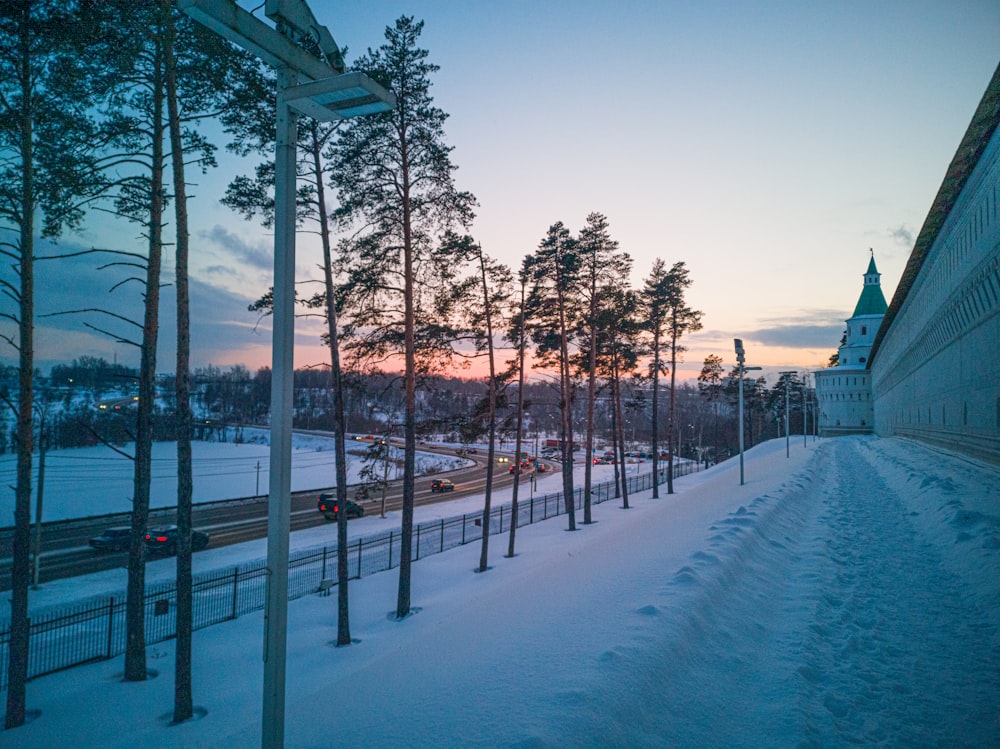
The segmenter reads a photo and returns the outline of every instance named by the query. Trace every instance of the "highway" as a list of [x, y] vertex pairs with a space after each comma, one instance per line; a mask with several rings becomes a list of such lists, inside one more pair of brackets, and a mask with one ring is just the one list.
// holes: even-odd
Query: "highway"
[[[107, 527], [130, 525], [128, 512], [89, 518], [43, 523], [41, 564], [39, 574], [41, 582], [127, 566], [127, 552], [97, 552], [88, 545], [88, 539], [98, 535]], [[192, 527], [210, 533], [209, 549], [267, 537], [267, 496], [260, 496], [195, 504], [192, 513]], [[476, 465], [433, 475], [450, 479], [457, 485], [453, 492], [437, 493], [430, 490], [431, 476], [417, 477], [415, 503], [424, 505], [484, 493], [487, 461], [484, 454], [466, 455]], [[295, 531], [329, 523], [315, 506], [319, 494], [333, 489], [329, 488], [293, 493], [291, 499], [290, 530]], [[12, 527], [0, 528], [0, 591], [11, 589]], [[175, 524], [176, 507], [150, 510], [149, 527]], [[400, 509], [402, 505], [402, 480], [391, 482], [386, 494], [385, 507], [387, 512]], [[510, 485], [514, 482], [505, 464], [497, 464], [494, 476], [494, 489]], [[381, 506], [381, 495], [362, 504], [366, 515], [379, 514]], [[419, 451], [455, 455], [455, 449], [418, 446]], [[510, 457], [512, 453], [496, 453]], [[348, 496], [353, 497], [349, 487]]]

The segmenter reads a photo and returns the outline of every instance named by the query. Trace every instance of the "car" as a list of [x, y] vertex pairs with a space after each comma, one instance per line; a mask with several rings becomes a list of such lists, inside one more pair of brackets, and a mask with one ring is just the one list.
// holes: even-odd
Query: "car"
[[[340, 506], [334, 494], [330, 493], [325, 493], [320, 495], [317, 501], [317, 508], [324, 516], [328, 520], [334, 521], [339, 519]], [[351, 500], [345, 500], [344, 505], [346, 519], [363, 517], [364, 513], [364, 508]]]
[[536, 469], [538, 473], [544, 473], [549, 471], [552, 469], [548, 465], [538, 462]]
[[89, 539], [88, 544], [97, 551], [123, 551], [129, 549], [131, 534], [131, 527], [111, 527], [105, 529], [99, 536]]
[[[528, 460], [522, 460], [520, 463], [521, 473], [526, 473], [531, 470], [532, 466]], [[509, 468], [509, 473], [515, 473], [516, 464], [511, 464]]]
[[[151, 555], [168, 555], [175, 554], [177, 550], [178, 530], [176, 525], [171, 525], [148, 530], [145, 536], [147, 553]], [[210, 538], [208, 533], [192, 529], [191, 542], [192, 551], [199, 551], [208, 545]]]
[[448, 479], [433, 479], [430, 486], [432, 492], [447, 492], [454, 491], [455, 487], [454, 483]]

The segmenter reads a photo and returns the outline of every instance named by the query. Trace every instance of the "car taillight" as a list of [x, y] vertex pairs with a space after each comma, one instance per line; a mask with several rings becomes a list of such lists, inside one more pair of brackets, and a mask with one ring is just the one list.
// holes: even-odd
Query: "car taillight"
[[147, 541], [151, 540], [151, 536], [148, 534], [146, 534], [145, 538]]
[[157, 542], [165, 542], [168, 540], [166, 536], [159, 536], [155, 538]]
[[319, 507], [320, 511], [326, 511], [326, 505], [321, 503]]
[[335, 513], [339, 512], [339, 507], [335, 505], [332, 510]]

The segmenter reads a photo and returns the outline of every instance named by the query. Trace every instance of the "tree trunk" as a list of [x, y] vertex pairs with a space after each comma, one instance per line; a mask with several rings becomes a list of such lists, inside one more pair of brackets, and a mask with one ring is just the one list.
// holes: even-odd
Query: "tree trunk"
[[591, 295], [591, 304], [588, 373], [588, 390], [585, 459], [584, 486], [584, 500], [583, 505], [584, 513], [583, 524], [592, 524], [591, 500], [593, 455], [595, 407], [597, 380], [596, 371], [596, 328], [594, 321], [596, 314], [596, 306], [594, 302], [596, 291], [592, 286]]
[[620, 377], [618, 362], [617, 346], [616, 342], [613, 346], [612, 363], [612, 391], [613, 407], [616, 413], [616, 419], [619, 432], [618, 439], [622, 469], [621, 492], [624, 509], [629, 509], [628, 491], [627, 482], [628, 475], [624, 452], [624, 424], [621, 404]]
[[658, 432], [659, 410], [658, 406], [659, 396], [658, 388], [660, 365], [660, 336], [659, 323], [657, 322], [657, 328], [653, 333], [653, 381], [651, 417], [652, 421], [651, 438], [653, 480], [652, 493], [652, 498], [659, 498], [659, 478], [658, 474], [659, 452]]
[[178, 723], [193, 718], [192, 659], [193, 596], [192, 587], [192, 512], [193, 490], [192, 447], [193, 417], [190, 402], [190, 302], [188, 269], [189, 239], [182, 129], [179, 110], [174, 52], [174, 29], [170, 3], [164, 0], [163, 11], [168, 28], [164, 45], [165, 78], [172, 166], [176, 228], [176, 308], [177, 342], [175, 379], [177, 460], [177, 519], [176, 584], [177, 596], [174, 701], [173, 723]]
[[[11, 728], [23, 725], [26, 711], [26, 687], [29, 651], [28, 591], [30, 574], [30, 518], [33, 440], [33, 381], [34, 359], [33, 329], [34, 307], [34, 224], [35, 204], [33, 130], [29, 96], [33, 74], [28, 39], [24, 36], [20, 70], [22, 90], [25, 94], [20, 123], [22, 167], [21, 184], [20, 267], [19, 332], [19, 389], [16, 419], [17, 447], [17, 462], [11, 570], [12, 588], [10, 593], [11, 615], [8, 664], [8, 681], [5, 726]], [[21, 24], [22, 30], [28, 24], [26, 9]]]
[[675, 419], [676, 391], [675, 387], [678, 339], [678, 328], [677, 311], [675, 306], [672, 315], [670, 348], [671, 358], [670, 368], [671, 372], [668, 425], [668, 471], [667, 480], [668, 494], [674, 494], [673, 484], [675, 452], [675, 446], [673, 442]]
[[162, 39], [157, 39], [153, 81], [152, 164], [150, 179], [149, 252], [144, 309], [144, 318], [139, 377], [139, 398], [137, 408], [136, 444], [133, 506], [131, 518], [132, 535], [128, 563], [128, 577], [126, 599], [126, 628], [125, 681], [144, 681], [147, 677], [144, 622], [145, 562], [145, 535], [148, 523], [151, 473], [152, 421], [155, 396], [156, 354], [162, 247], [163, 188], [163, 58]]
[[[521, 311], [518, 350], [518, 389], [516, 427], [517, 431], [515, 446], [517, 455], [520, 456], [522, 448], [523, 412], [523, 395], [525, 371], [524, 362], [526, 325], [525, 324], [525, 280], [522, 276], [521, 287]], [[512, 490], [511, 521], [509, 532], [507, 557], [513, 557], [514, 553], [518, 514], [518, 495], [520, 479], [518, 474]], [[535, 469], [537, 473], [537, 453]]]
[[[339, 352], [339, 338], [335, 292], [333, 280], [329, 219], [327, 212], [317, 124], [314, 120], [310, 126], [314, 175], [316, 182], [321, 241], [322, 242], [328, 337], [330, 346], [333, 405], [333, 421], [335, 445], [336, 495], [338, 505], [343, 508], [347, 502], [346, 431], [343, 380]], [[338, 512], [338, 627], [337, 646], [345, 646], [351, 643], [349, 608], [349, 586], [347, 521], [346, 512]], [[385, 447], [387, 461], [391, 445], [387, 440]]]
[[568, 530], [576, 531], [573, 474], [572, 386], [568, 348], [568, 335], [562, 274], [560, 272], [558, 282], [558, 310], [560, 330], [560, 366], [561, 426], [563, 443], [562, 454], [562, 468], [564, 503], [568, 519]]
[[[489, 367], [488, 404], [488, 461], [482, 520], [482, 533], [479, 572], [485, 572], [488, 568], [488, 554], [492, 488], [494, 473], [494, 445], [496, 434], [496, 380], [491, 307], [485, 260], [480, 246], [478, 256], [480, 265], [487, 330], [487, 340]], [[520, 481], [520, 435], [517, 436], [517, 453], [515, 457], [515, 488]]]
[[408, 172], [406, 139], [402, 143], [403, 181], [404, 281], [404, 453], [400, 564], [396, 617], [401, 619], [409, 615], [411, 606], [412, 539], [415, 484], [416, 420], [415, 405], [416, 374], [413, 240], [411, 222], [411, 210], [408, 188]]
[[611, 407], [612, 450], [615, 456], [614, 473], [615, 498], [621, 498], [621, 493], [622, 475], [624, 467], [622, 462], [623, 458], [623, 448], [619, 448], [622, 444], [619, 438], [618, 419], [614, 403], [613, 387], [612, 385]]

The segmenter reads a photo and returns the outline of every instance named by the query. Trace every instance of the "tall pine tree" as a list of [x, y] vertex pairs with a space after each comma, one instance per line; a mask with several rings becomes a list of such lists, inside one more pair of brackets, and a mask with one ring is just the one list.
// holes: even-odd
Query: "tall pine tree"
[[404, 15], [385, 31], [386, 43], [362, 56], [356, 65], [396, 95], [396, 108], [384, 114], [350, 120], [333, 150], [332, 179], [336, 181], [340, 203], [339, 220], [357, 232], [343, 243], [354, 332], [367, 331], [364, 338], [355, 341], [354, 351], [365, 350], [374, 358], [402, 356], [404, 376], [404, 442], [401, 550], [396, 616], [402, 619], [410, 614], [416, 439], [416, 393], [419, 366], [431, 363], [438, 343], [426, 314], [433, 283], [432, 253], [441, 231], [471, 222], [474, 197], [455, 188], [451, 148], [445, 144], [444, 124], [448, 115], [434, 105], [430, 91], [431, 77], [439, 68], [427, 61], [428, 52], [418, 46], [424, 24]]

